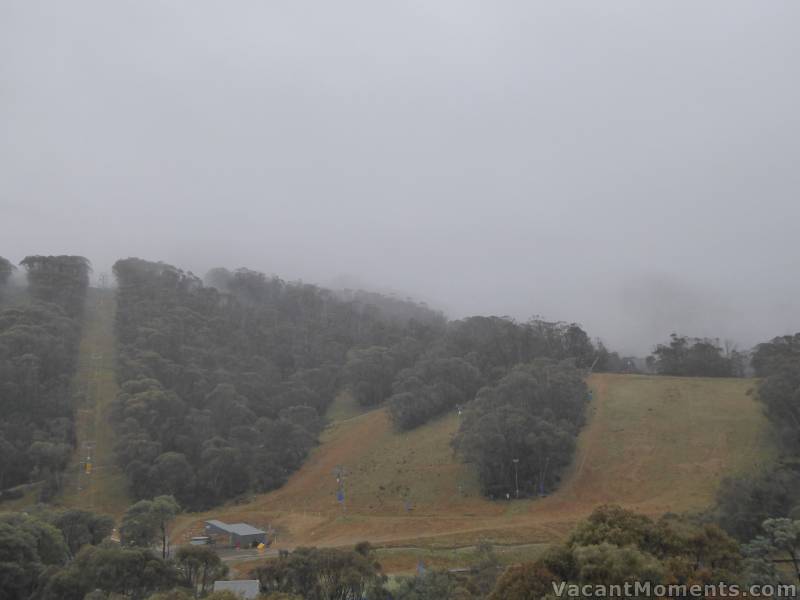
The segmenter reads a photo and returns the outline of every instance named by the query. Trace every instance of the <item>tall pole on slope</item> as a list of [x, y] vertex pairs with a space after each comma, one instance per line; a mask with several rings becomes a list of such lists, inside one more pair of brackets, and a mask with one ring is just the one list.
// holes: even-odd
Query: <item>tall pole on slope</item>
[[512, 461], [514, 465], [515, 473], [516, 500], [517, 499], [519, 499], [519, 492], [518, 471], [518, 467], [519, 459], [515, 457]]

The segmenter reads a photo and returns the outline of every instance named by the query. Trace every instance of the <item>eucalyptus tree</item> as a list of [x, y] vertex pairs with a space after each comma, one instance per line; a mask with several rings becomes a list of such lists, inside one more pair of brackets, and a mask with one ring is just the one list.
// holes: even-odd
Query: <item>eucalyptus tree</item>
[[484, 493], [496, 497], [525, 495], [550, 491], [558, 481], [562, 470], [569, 464], [574, 452], [576, 438], [584, 419], [584, 412], [588, 399], [588, 391], [579, 370], [569, 364], [540, 360], [528, 365], [520, 365], [494, 385], [482, 388], [474, 400], [465, 410], [454, 444], [464, 460], [476, 467]]
[[34, 299], [56, 304], [62, 307], [69, 316], [77, 317], [82, 314], [92, 266], [86, 257], [69, 255], [51, 256], [34, 255], [25, 257], [20, 263], [26, 270], [30, 294]]

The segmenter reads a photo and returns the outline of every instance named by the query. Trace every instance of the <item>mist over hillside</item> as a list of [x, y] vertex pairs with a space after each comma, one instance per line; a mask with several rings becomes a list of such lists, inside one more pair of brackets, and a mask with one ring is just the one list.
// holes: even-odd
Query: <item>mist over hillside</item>
[[0, 71], [9, 90], [0, 100], [4, 132], [0, 144], [3, 255], [16, 260], [33, 253], [89, 256], [100, 273], [124, 255], [166, 261], [202, 274], [215, 265], [243, 266], [321, 285], [343, 272], [373, 290], [393, 289], [424, 301], [456, 318], [476, 313], [577, 321], [625, 352], [647, 353], [652, 339], [679, 330], [734, 339], [741, 347], [800, 326], [792, 298], [799, 296], [798, 256], [791, 243], [800, 213], [798, 172], [800, 87], [784, 62], [800, 50], [792, 24], [800, 17], [795, 3], [714, 2], [682, 7], [630, 3], [571, 6], [511, 2], [502, 8], [457, 1], [384, 7], [362, 0], [340, 7], [277, 6], [246, 2], [228, 11], [202, 1], [185, 10], [157, 3], [51, 5], [45, 17], [37, 3], [9, 2], [0, 13]]
[[268, 600], [550, 600], [570, 596], [660, 598], [796, 597], [800, 578], [800, 159], [800, 3], [789, 0], [534, 2], [526, 0], [264, 1], [4, 0], [0, 3], [0, 600], [229, 600], [233, 594]]

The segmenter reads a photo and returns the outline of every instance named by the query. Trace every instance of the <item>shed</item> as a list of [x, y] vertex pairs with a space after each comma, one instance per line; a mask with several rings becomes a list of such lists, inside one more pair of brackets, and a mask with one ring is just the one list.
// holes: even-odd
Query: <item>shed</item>
[[257, 598], [260, 588], [258, 580], [242, 580], [224, 581], [215, 581], [213, 590], [214, 592], [227, 590], [244, 599], [252, 599]]
[[207, 536], [224, 545], [235, 547], [254, 547], [262, 543], [267, 544], [267, 536], [266, 532], [245, 523], [228, 524], [217, 520], [210, 520], [205, 522], [205, 531]]

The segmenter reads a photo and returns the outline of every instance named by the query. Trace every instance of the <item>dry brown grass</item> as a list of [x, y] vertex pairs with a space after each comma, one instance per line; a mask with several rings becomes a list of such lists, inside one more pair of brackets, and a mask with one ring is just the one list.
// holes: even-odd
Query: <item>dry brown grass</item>
[[[753, 381], [737, 379], [680, 378], [601, 374], [592, 376], [589, 383], [595, 392], [587, 426], [581, 435], [574, 464], [558, 491], [545, 499], [491, 502], [481, 497], [473, 473], [455, 457], [449, 444], [458, 426], [458, 415], [450, 414], [411, 432], [394, 432], [383, 408], [333, 423], [323, 435], [321, 444], [281, 490], [255, 497], [248, 503], [223, 507], [209, 513], [184, 516], [178, 528], [188, 532], [209, 516], [231, 521], [245, 521], [281, 529], [277, 546], [316, 545], [349, 545], [366, 538], [376, 545], [435, 548], [470, 545], [483, 538], [498, 543], [544, 543], [565, 537], [573, 525], [600, 504], [614, 502], [651, 515], [698, 510], [708, 507], [723, 476], [755, 469], [772, 459], [774, 451], [760, 408], [747, 393]], [[346, 469], [346, 507], [337, 504], [334, 471], [340, 465]]]

